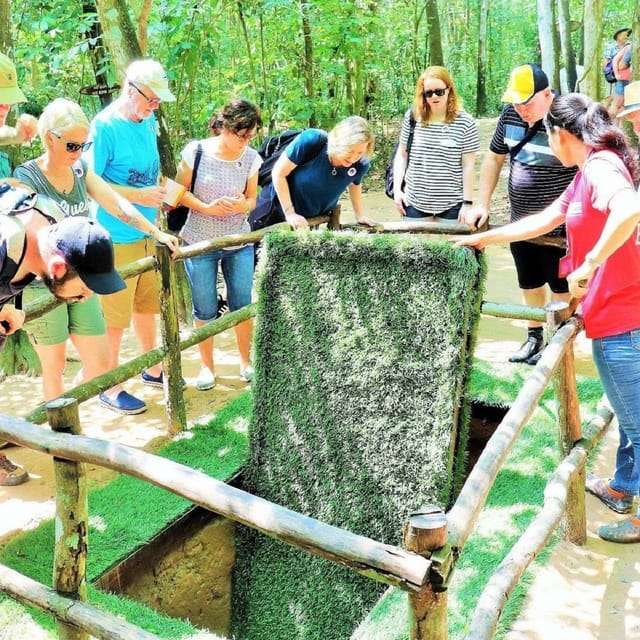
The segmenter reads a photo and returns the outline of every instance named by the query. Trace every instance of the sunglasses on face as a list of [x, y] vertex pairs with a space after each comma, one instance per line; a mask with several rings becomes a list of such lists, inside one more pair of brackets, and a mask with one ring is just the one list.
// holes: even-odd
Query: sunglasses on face
[[161, 99], [156, 97], [157, 98], [151, 98], [146, 95], [137, 85], [130, 81], [129, 80], [129, 84], [148, 102], [149, 106], [157, 106], [161, 104]]
[[438, 88], [440, 89], [431, 90], [427, 90], [423, 91], [423, 93], [424, 97], [428, 99], [432, 97], [435, 95], [439, 97], [440, 97], [444, 96], [447, 90], [447, 88]]
[[[81, 143], [65, 141], [66, 150], [70, 153], [74, 153], [80, 151], [86, 151], [92, 146], [92, 141]], [[59, 140], [62, 140], [62, 136], [56, 132], [52, 130], [49, 131]]]

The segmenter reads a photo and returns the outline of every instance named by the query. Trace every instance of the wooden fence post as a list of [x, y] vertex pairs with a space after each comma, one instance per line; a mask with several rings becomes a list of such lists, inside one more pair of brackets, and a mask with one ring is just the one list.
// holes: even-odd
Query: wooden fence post
[[327, 228], [330, 230], [340, 230], [341, 204], [338, 203], [329, 214], [329, 219], [327, 223]]
[[186, 428], [186, 414], [183, 391], [180, 342], [177, 301], [172, 292], [177, 290], [179, 286], [176, 276], [175, 262], [171, 259], [169, 248], [164, 245], [156, 244], [156, 256], [161, 278], [160, 299], [160, 313], [161, 333], [166, 349], [166, 354], [163, 361], [164, 379], [164, 387], [166, 398], [166, 406], [168, 421], [168, 430], [170, 434], [175, 435]]
[[[576, 442], [582, 438], [580, 411], [576, 380], [573, 341], [561, 360], [552, 380], [555, 393], [558, 399], [559, 442], [563, 458], [568, 455]], [[585, 469], [583, 465], [576, 477], [568, 483], [566, 512], [562, 528], [564, 539], [578, 545], [584, 545], [587, 539], [586, 526], [585, 481]], [[547, 317], [547, 329], [551, 337], [559, 327], [571, 317], [576, 305], [575, 301], [569, 302], [550, 302], [546, 307]]]
[[[410, 640], [447, 640], [448, 636], [447, 619], [447, 591], [431, 582], [425, 585], [419, 594], [408, 594], [409, 603]], [[426, 557], [430, 556], [432, 551], [439, 549], [445, 545], [447, 521], [444, 513], [437, 505], [425, 505], [411, 514], [404, 528], [404, 545], [407, 550]]]
[[[54, 473], [56, 488], [55, 544], [54, 551], [53, 586], [61, 594], [85, 603], [87, 599], [86, 570], [88, 535], [88, 514], [86, 468], [85, 464], [54, 457]], [[58, 398], [46, 404], [48, 419], [53, 431], [74, 434], [81, 434], [77, 400], [72, 398]], [[90, 635], [59, 620], [57, 624], [57, 637], [62, 640], [87, 640]]]

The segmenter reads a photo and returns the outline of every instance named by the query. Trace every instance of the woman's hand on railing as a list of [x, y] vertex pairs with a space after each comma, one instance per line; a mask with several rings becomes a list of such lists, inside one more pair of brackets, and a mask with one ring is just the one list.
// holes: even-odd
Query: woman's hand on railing
[[180, 248], [180, 242], [179, 238], [171, 234], [165, 232], [158, 230], [154, 235], [156, 240], [160, 243], [164, 244], [170, 249], [172, 258], [175, 258]]

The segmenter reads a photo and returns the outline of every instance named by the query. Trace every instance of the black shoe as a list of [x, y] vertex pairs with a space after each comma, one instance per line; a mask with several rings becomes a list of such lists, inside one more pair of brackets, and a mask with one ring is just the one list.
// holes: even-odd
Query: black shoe
[[515, 363], [526, 362], [533, 356], [542, 350], [544, 346], [544, 342], [542, 338], [538, 338], [530, 334], [525, 343], [509, 358], [509, 362]]
[[534, 366], [537, 364], [541, 357], [546, 347], [546, 345], [542, 345], [544, 346], [537, 352], [525, 361], [527, 363], [526, 364]]

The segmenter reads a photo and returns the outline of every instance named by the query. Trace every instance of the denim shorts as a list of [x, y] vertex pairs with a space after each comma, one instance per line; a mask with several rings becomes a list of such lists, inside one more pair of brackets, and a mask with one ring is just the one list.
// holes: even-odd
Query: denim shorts
[[223, 276], [226, 284], [228, 305], [230, 311], [236, 310], [251, 303], [251, 295], [253, 283], [254, 263], [254, 249], [252, 244], [240, 248], [231, 250], [225, 249], [215, 251], [188, 259], [184, 261], [186, 274], [191, 289], [193, 315], [195, 319], [205, 322], [215, 319], [217, 312], [217, 285], [218, 265], [221, 264]]

